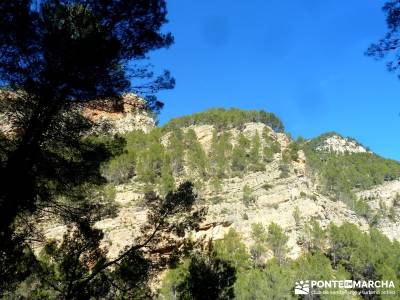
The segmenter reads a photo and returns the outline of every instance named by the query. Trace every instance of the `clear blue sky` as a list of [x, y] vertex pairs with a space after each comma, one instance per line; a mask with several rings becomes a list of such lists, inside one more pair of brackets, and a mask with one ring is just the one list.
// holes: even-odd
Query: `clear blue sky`
[[335, 131], [355, 138], [380, 155], [400, 160], [400, 144], [399, 140], [400, 124], [400, 82], [395, 75], [386, 71], [384, 63], [363, 55], [370, 43], [383, 36], [386, 30], [384, 15], [380, 8], [385, 1], [345, 0], [313, 0], [293, 1], [271, 0], [169, 0], [169, 23], [165, 28], [175, 35], [175, 43], [170, 49], [154, 52], [151, 56], [151, 62], [159, 67], [169, 69], [177, 80], [176, 89], [159, 93], [166, 106], [159, 115], [161, 124], [174, 117], [204, 110], [211, 107], [234, 107], [246, 109], [263, 109], [277, 114], [283, 121], [287, 130], [295, 137], [301, 135], [307, 138], [329, 131]]

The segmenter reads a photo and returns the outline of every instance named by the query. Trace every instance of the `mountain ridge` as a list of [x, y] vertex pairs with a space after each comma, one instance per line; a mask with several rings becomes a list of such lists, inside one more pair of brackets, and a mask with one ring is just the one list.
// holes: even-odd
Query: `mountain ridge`
[[[104, 166], [103, 174], [116, 189], [116, 202], [120, 207], [118, 217], [98, 222], [97, 226], [106, 232], [105, 244], [110, 248], [110, 256], [114, 256], [135, 238], [135, 230], [145, 219], [145, 211], [141, 205], [146, 192], [152, 190], [162, 195], [185, 180], [193, 181], [202, 205], [207, 206], [209, 213], [198, 231], [193, 233], [193, 239], [207, 246], [211, 241], [222, 239], [232, 227], [242, 234], [247, 245], [253, 244], [250, 233], [252, 223], [269, 224], [273, 222], [281, 226], [289, 237], [290, 257], [295, 258], [303, 253], [301, 244], [302, 224], [314, 219], [325, 229], [331, 222], [338, 224], [349, 221], [365, 231], [372, 226], [379, 228], [391, 239], [400, 240], [400, 231], [396, 219], [387, 217], [379, 205], [380, 192], [375, 193], [375, 198], [370, 204], [360, 198], [368, 191], [391, 181], [394, 192], [386, 200], [387, 209], [398, 215], [400, 211], [393, 199], [400, 191], [400, 166], [395, 161], [390, 165], [395, 171], [385, 170], [376, 175], [376, 184], [367, 183], [362, 189], [355, 190], [353, 185], [344, 187], [335, 182], [329, 189], [320, 176], [321, 167], [313, 172], [309, 163], [310, 153], [323, 163], [332, 159], [360, 158], [360, 163], [376, 161], [378, 166], [387, 161], [368, 151], [331, 151], [314, 151], [307, 140], [296, 142], [283, 132], [283, 124], [277, 132], [267, 125], [270, 115], [275, 125], [279, 123], [274, 115], [262, 114], [265, 118], [263, 122], [246, 122], [257, 118], [256, 111], [244, 112], [237, 109], [229, 110], [211, 110], [212, 119], [206, 112], [172, 121], [172, 125], [155, 126], [145, 132], [137, 130], [122, 134], [127, 141], [125, 152]], [[59, 235], [59, 227], [53, 235], [50, 228], [49, 237]], [[295, 218], [296, 211], [300, 213], [301, 222]], [[343, 174], [344, 182], [349, 181], [348, 174]], [[380, 178], [393, 173], [392, 178]], [[356, 143], [344, 137], [345, 142]], [[201, 120], [199, 116], [206, 117], [207, 121]], [[217, 119], [217, 126], [211, 123]], [[227, 116], [226, 114], [245, 118]]]

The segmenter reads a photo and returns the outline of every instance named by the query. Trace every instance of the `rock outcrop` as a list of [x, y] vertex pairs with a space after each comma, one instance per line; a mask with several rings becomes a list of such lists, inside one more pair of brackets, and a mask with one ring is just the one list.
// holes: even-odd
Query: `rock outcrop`
[[[267, 225], [274, 222], [281, 226], [289, 238], [290, 257], [297, 258], [303, 251], [300, 241], [304, 234], [304, 224], [311, 219], [317, 220], [324, 229], [332, 222], [339, 225], [344, 222], [355, 223], [361, 230], [369, 230], [369, 225], [366, 219], [359, 216], [344, 203], [330, 198], [320, 192], [318, 182], [307, 173], [306, 158], [303, 152], [299, 150], [297, 159], [291, 163], [287, 176], [281, 177], [282, 152], [274, 154], [273, 160], [265, 165], [265, 170], [257, 172], [246, 172], [237, 177], [222, 179], [221, 187], [217, 192], [212, 186], [211, 180], [206, 178], [197, 192], [202, 204], [208, 206], [208, 214], [198, 230], [191, 233], [191, 237], [206, 246], [212, 241], [220, 239], [233, 227], [242, 235], [244, 242], [249, 246], [253, 243], [251, 236], [251, 224], [256, 223]], [[144, 196], [143, 185], [133, 177], [129, 183], [116, 186], [116, 201], [119, 206], [119, 212], [117, 218], [101, 220], [96, 226], [105, 232], [104, 245], [109, 248], [109, 256], [114, 257], [126, 246], [132, 244], [140, 227], [146, 220], [146, 210], [142, 205]], [[378, 211], [383, 201], [388, 208], [394, 206], [394, 199], [400, 191], [400, 181], [393, 181], [366, 191], [358, 191], [358, 197], [371, 199], [369, 203], [371, 209]], [[267, 129], [271, 138], [280, 145], [282, 150], [286, 149], [291, 141], [287, 134], [274, 132], [270, 127], [260, 123], [247, 123], [240, 130], [236, 128], [228, 129], [232, 137], [232, 145], [240, 132], [250, 139], [256, 132], [260, 135]], [[325, 139], [318, 150], [323, 151], [329, 150], [339, 153], [365, 153], [366, 149], [354, 141], [334, 135]], [[92, 116], [96, 122], [103, 119], [112, 120], [117, 132], [132, 131], [131, 125], [123, 125], [129, 114], [135, 115], [136, 110], [134, 109], [121, 115], [96, 113], [92, 112]], [[182, 130], [193, 129], [205, 152], [209, 154], [214, 129], [213, 125], [192, 125]], [[382, 217], [377, 227], [390, 238], [400, 240], [400, 225], [398, 221]], [[243, 202], [243, 192], [245, 185], [251, 189], [254, 202], [250, 204]], [[60, 236], [60, 226], [47, 231], [48, 236]], [[169, 135], [167, 132], [162, 139], [163, 145], [168, 143]], [[150, 130], [154, 123], [143, 121]], [[174, 181], [178, 183], [186, 179], [177, 177]], [[395, 206], [395, 211], [400, 214], [400, 207]], [[141, 115], [146, 121], [148, 116]]]
[[100, 131], [104, 133], [108, 133], [113, 134], [117, 133], [122, 134], [140, 129], [147, 133], [148, 132], [155, 127], [155, 123], [154, 119], [146, 109], [146, 104], [145, 100], [133, 94], [127, 94], [122, 98], [122, 102], [115, 105], [110, 101], [105, 101], [103, 100], [91, 102], [81, 108], [84, 116], [85, 116], [95, 124], [94, 131]]
[[322, 143], [316, 147], [316, 150], [321, 151], [328, 151], [337, 153], [341, 154], [346, 153], [364, 153], [369, 151], [360, 144], [354, 140], [349, 138], [345, 138], [340, 136], [336, 134], [332, 134], [324, 139]]

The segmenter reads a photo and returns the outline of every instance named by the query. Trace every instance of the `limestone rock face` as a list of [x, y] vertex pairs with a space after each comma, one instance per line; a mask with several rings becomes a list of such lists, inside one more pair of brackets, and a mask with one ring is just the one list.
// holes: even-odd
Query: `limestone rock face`
[[368, 150], [354, 140], [348, 138], [344, 138], [338, 135], [334, 134], [334, 135], [327, 137], [323, 142], [323, 143], [316, 148], [319, 151], [328, 151], [335, 152], [340, 154], [347, 153], [363, 153], [368, 152]]
[[[289, 238], [290, 257], [295, 258], [302, 254], [303, 250], [301, 242], [304, 232], [304, 224], [311, 219], [316, 219], [324, 229], [332, 222], [339, 225], [345, 222], [355, 223], [361, 230], [369, 230], [369, 225], [365, 218], [358, 216], [342, 202], [333, 200], [322, 194], [319, 190], [319, 183], [307, 172], [306, 163], [306, 158], [303, 152], [298, 151], [298, 160], [291, 162], [287, 177], [282, 177], [280, 167], [282, 163], [282, 153], [276, 153], [271, 161], [265, 164], [265, 171], [251, 172], [245, 172], [238, 177], [234, 177], [222, 179], [220, 190], [215, 191], [210, 179], [205, 179], [196, 191], [199, 196], [199, 205], [205, 205], [208, 209], [208, 214], [198, 230], [191, 233], [191, 237], [206, 246], [212, 241], [220, 239], [232, 228], [239, 232], [248, 247], [254, 242], [251, 237], [251, 225], [256, 222], [267, 226], [273, 221], [282, 227]], [[115, 200], [119, 206], [119, 212], [116, 218], [103, 220], [97, 223], [97, 227], [103, 229], [105, 233], [104, 245], [109, 248], [109, 256], [114, 257], [126, 246], [134, 242], [141, 226], [146, 220], [146, 208], [142, 206], [144, 194], [141, 184], [134, 176], [130, 182], [116, 187], [117, 194]], [[370, 190], [357, 192], [359, 197], [367, 198], [372, 209], [379, 210], [384, 202], [388, 208], [395, 206], [395, 197], [400, 191], [400, 180], [386, 183]], [[320, 149], [333, 151], [341, 153], [350, 152], [366, 152], [367, 150], [353, 141], [333, 136], [325, 140]], [[206, 153], [209, 153], [212, 136], [215, 128], [211, 125], [192, 125], [182, 131], [193, 129]], [[400, 240], [400, 221], [384, 217], [378, 223], [377, 228], [390, 238]], [[231, 133], [233, 146], [237, 137], [241, 132], [249, 138], [257, 133], [261, 135], [267, 125], [259, 123], [247, 123], [241, 129], [235, 128], [227, 130]], [[267, 131], [272, 139], [279, 143], [282, 150], [288, 147], [291, 141], [289, 137], [283, 133], [276, 133], [269, 126]], [[254, 203], [246, 204], [243, 200], [243, 192], [245, 185], [251, 189]], [[54, 226], [54, 234], [47, 232], [49, 236], [60, 235], [60, 227]], [[162, 139], [163, 145], [168, 143], [169, 135], [167, 132]], [[185, 177], [176, 177], [176, 183], [182, 182]], [[400, 205], [393, 208], [400, 215]], [[122, 126], [118, 130], [130, 128]]]
[[94, 131], [99, 131], [105, 133], [115, 134], [117, 133], [122, 134], [137, 130], [142, 130], [147, 133], [148, 132], [155, 127], [155, 123], [154, 119], [146, 109], [146, 105], [145, 100], [133, 94], [128, 94], [123, 97], [122, 102], [118, 107], [113, 106], [110, 101], [95, 101], [86, 106], [83, 107], [83, 115], [92, 121], [95, 125]]
[[[368, 203], [371, 208], [376, 211], [383, 211], [381, 218], [376, 227], [391, 239], [400, 240], [400, 219], [396, 216], [400, 216], [400, 180], [393, 180], [395, 181], [388, 182], [365, 191], [361, 191], [357, 193], [358, 197], [365, 199]], [[390, 215], [393, 214], [393, 217]]]

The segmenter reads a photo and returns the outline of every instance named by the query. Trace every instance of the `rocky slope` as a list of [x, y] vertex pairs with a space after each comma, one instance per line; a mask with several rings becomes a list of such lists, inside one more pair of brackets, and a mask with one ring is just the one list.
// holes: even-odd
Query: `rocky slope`
[[[324, 194], [317, 179], [308, 172], [305, 154], [300, 150], [296, 159], [290, 163], [287, 174], [282, 176], [283, 151], [291, 144], [290, 138], [282, 132], [276, 132], [261, 122], [249, 122], [238, 128], [234, 127], [227, 130], [231, 136], [232, 145], [236, 144], [240, 132], [250, 139], [257, 133], [261, 137], [264, 130], [268, 130], [270, 138], [279, 144], [281, 151], [273, 156], [273, 160], [265, 164], [265, 171], [248, 172], [222, 179], [220, 190], [214, 190], [210, 178], [205, 178], [197, 190], [201, 203], [208, 207], [208, 215], [199, 230], [190, 234], [194, 239], [206, 245], [211, 241], [221, 239], [230, 228], [234, 228], [241, 233], [247, 245], [252, 245], [251, 224], [260, 223], [267, 225], [272, 222], [279, 224], [289, 237], [290, 256], [296, 258], [303, 252], [301, 243], [305, 222], [315, 218], [324, 228], [331, 223], [340, 224], [346, 221], [356, 224], [363, 230], [367, 230], [370, 226], [366, 218], [356, 214], [348, 205]], [[116, 201], [119, 206], [118, 217], [111, 219], [105, 219], [97, 223], [97, 227], [103, 229], [105, 233], [104, 245], [109, 247], [109, 257], [115, 257], [122, 248], [132, 243], [138, 228], [146, 221], [146, 210], [141, 203], [144, 196], [143, 185], [134, 175], [127, 183], [116, 185]], [[373, 211], [382, 212], [384, 208], [399, 216], [400, 208], [395, 199], [400, 191], [400, 180], [395, 180], [374, 187], [368, 190], [360, 190], [356, 192], [359, 198], [368, 199], [369, 206]], [[332, 151], [338, 153], [360, 153], [368, 152], [365, 148], [354, 141], [334, 134], [322, 140], [317, 149], [321, 151]], [[215, 126], [211, 124], [199, 124], [181, 128], [184, 132], [192, 128], [206, 154], [210, 156], [210, 147]], [[101, 115], [99, 120], [108, 119], [114, 120], [112, 132], [125, 132], [136, 128], [137, 115], [134, 110], [126, 113], [122, 119]], [[384, 213], [376, 226], [390, 238], [400, 240], [400, 223], [397, 217], [388, 218]], [[45, 236], [57, 238], [65, 228], [56, 225], [46, 227]], [[145, 132], [149, 132], [154, 124], [147, 115], [140, 115], [143, 119], [142, 128]], [[245, 187], [250, 188], [253, 201], [252, 205], [246, 205], [243, 201]], [[169, 131], [162, 136], [162, 143], [166, 145], [169, 141]], [[175, 177], [177, 184], [188, 178], [188, 174]], [[261, 144], [267, 143], [262, 137]]]
[[[118, 106], [110, 104], [110, 101], [99, 100], [95, 100], [87, 103], [76, 105], [73, 108], [81, 113], [91, 121], [93, 122], [94, 127], [90, 133], [97, 132], [112, 134], [122, 134], [139, 129], [148, 132], [155, 127], [155, 122], [153, 117], [146, 110], [146, 105], [145, 100], [134, 94], [127, 94], [123, 96], [121, 103], [118, 103]], [[0, 112], [0, 133], [8, 136], [12, 135], [15, 130], [14, 122], [17, 122], [17, 116], [11, 112]], [[24, 96], [2, 90], [0, 90], [0, 101], [3, 99], [16, 101]]]
[[321, 151], [328, 151], [340, 154], [347, 153], [363, 153], [370, 152], [366, 148], [359, 143], [353, 139], [347, 137], [343, 137], [336, 133], [326, 134], [326, 135], [322, 142], [317, 146], [316, 150]]

